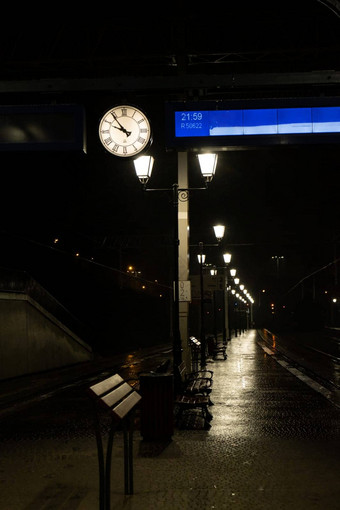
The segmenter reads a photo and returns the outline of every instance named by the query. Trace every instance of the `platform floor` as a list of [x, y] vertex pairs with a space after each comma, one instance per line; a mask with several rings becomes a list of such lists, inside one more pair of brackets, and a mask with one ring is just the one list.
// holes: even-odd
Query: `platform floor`
[[[250, 331], [229, 341], [227, 349], [228, 360], [211, 362], [207, 367], [214, 370], [213, 405], [210, 409], [213, 415], [210, 430], [175, 430], [172, 440], [168, 443], [143, 441], [137, 429], [134, 434], [134, 495], [124, 495], [123, 446], [122, 432], [117, 432], [113, 447], [111, 507], [118, 510], [202, 510], [219, 509], [254, 510], [340, 510], [339, 474], [340, 470], [340, 410], [323, 395], [295, 376], [262, 348], [256, 331]], [[41, 425], [44, 415], [32, 416], [32, 426], [29, 431], [18, 433], [19, 427], [1, 432], [0, 485], [0, 510], [98, 510], [98, 469], [96, 444], [90, 420], [86, 421], [82, 416], [78, 427], [70, 430], [56, 413], [53, 424], [49, 415], [44, 433]]]

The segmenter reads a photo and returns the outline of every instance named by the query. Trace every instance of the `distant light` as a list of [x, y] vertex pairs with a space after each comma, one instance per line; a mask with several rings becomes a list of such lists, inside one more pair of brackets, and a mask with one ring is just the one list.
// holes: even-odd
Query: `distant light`
[[230, 253], [224, 253], [223, 256], [225, 264], [229, 264], [231, 260], [232, 256]]
[[221, 241], [224, 236], [225, 228], [225, 226], [223, 225], [215, 225], [213, 227], [217, 241]]
[[79, 257], [80, 254], [78, 252], [75, 254], [77, 258], [78, 257]]
[[57, 238], [54, 239], [54, 244], [58, 243], [59, 241], [59, 239]]
[[337, 302], [337, 298], [333, 298], [332, 300], [334, 304], [335, 303]]

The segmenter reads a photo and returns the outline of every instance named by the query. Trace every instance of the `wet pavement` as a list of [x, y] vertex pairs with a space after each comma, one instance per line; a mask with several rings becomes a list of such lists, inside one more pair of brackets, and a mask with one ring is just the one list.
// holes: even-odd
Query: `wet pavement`
[[[230, 340], [227, 349], [228, 359], [208, 363], [208, 368], [214, 370], [214, 384], [211, 396], [214, 404], [210, 409], [213, 415], [210, 430], [182, 430], [176, 427], [171, 442], [144, 442], [137, 427], [134, 433], [134, 495], [124, 495], [124, 468], [123, 435], [121, 431], [116, 432], [113, 450], [111, 500], [113, 509], [145, 510], [228, 509], [259, 510], [338, 510], [340, 498], [339, 479], [340, 457], [339, 453], [340, 409], [328, 395], [309, 384], [267, 348], [256, 331], [250, 331]], [[88, 400], [78, 396], [81, 386], [76, 385], [65, 393], [65, 397], [47, 398], [21, 412], [3, 418], [1, 434], [0, 487], [0, 510], [98, 510], [98, 464], [92, 417]], [[131, 375], [135, 369], [132, 362], [130, 370]]]

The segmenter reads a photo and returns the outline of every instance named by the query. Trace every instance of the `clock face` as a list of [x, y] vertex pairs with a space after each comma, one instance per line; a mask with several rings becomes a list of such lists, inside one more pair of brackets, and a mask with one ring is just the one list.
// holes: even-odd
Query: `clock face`
[[101, 120], [99, 128], [99, 137], [106, 150], [115, 155], [121, 157], [129, 157], [137, 155], [147, 147], [151, 141], [151, 130], [149, 122], [144, 113], [138, 109], [131, 106], [123, 105], [112, 108], [104, 114]]

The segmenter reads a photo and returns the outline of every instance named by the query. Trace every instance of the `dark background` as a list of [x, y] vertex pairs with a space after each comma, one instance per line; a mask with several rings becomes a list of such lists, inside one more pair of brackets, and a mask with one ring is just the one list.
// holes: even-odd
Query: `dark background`
[[[2, 105], [77, 104], [85, 109], [87, 151], [0, 151], [1, 181], [1, 265], [27, 270], [68, 308], [83, 320], [89, 320], [96, 328], [104, 309], [108, 328], [114, 327], [112, 312], [122, 297], [110, 294], [114, 281], [131, 263], [152, 286], [151, 295], [159, 293], [155, 279], [169, 292], [172, 273], [172, 203], [168, 193], [144, 194], [135, 175], [132, 160], [121, 161], [105, 151], [98, 139], [99, 121], [104, 112], [116, 104], [131, 103], [143, 109], [151, 120], [154, 140], [150, 151], [156, 159], [151, 184], [155, 187], [170, 187], [177, 179], [177, 153], [166, 146], [165, 105], [167, 101], [308, 97], [339, 97], [339, 82], [340, 18], [335, 3], [312, 1], [290, 2], [259, 2], [250, 6], [241, 3], [224, 6], [223, 17], [218, 6], [200, 13], [190, 3], [170, 12], [151, 10], [136, 13], [83, 11], [74, 18], [61, 8], [53, 13], [29, 10], [9, 18], [0, 35], [1, 78], [0, 87]], [[216, 222], [225, 223], [227, 231], [221, 248], [231, 252], [240, 277], [258, 304], [262, 289], [267, 289], [268, 303], [274, 299], [282, 304], [291, 299], [292, 310], [305, 293], [317, 288], [336, 296], [338, 291], [337, 264], [339, 237], [339, 192], [340, 148], [338, 142], [224, 150], [220, 152], [216, 176], [207, 191], [193, 193], [190, 200], [190, 243], [214, 243], [212, 227]], [[194, 185], [200, 181], [195, 152], [189, 152], [189, 176]], [[222, 256], [211, 248], [208, 252], [208, 262], [222, 264]], [[191, 248], [191, 270], [198, 273], [195, 249]], [[302, 279], [306, 290], [297, 292], [295, 287]], [[285, 256], [278, 268], [273, 255]], [[313, 273], [317, 278], [305, 278]]]

